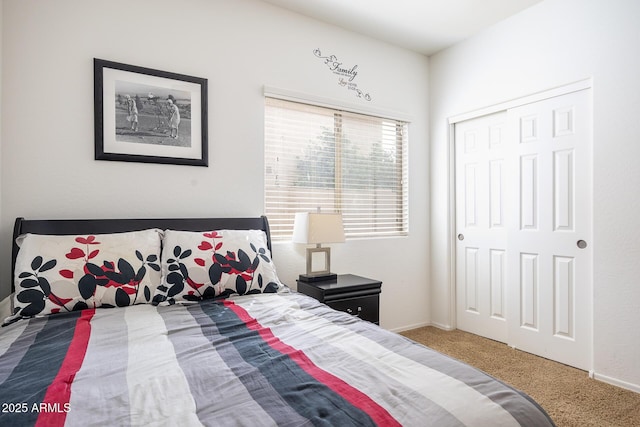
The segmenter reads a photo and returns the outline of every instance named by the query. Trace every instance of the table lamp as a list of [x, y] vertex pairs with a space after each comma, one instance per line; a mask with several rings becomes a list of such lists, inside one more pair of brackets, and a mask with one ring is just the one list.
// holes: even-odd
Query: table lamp
[[[299, 280], [307, 282], [312, 282], [325, 280], [336, 279], [338, 276], [330, 271], [330, 247], [322, 247], [321, 244], [332, 243], [341, 243], [345, 241], [344, 229], [342, 217], [341, 213], [321, 213], [299, 212], [295, 216], [293, 235], [292, 241], [295, 243], [310, 244], [316, 244], [316, 247], [306, 249], [306, 274], [299, 275]], [[324, 254], [324, 260], [320, 259], [322, 254]]]

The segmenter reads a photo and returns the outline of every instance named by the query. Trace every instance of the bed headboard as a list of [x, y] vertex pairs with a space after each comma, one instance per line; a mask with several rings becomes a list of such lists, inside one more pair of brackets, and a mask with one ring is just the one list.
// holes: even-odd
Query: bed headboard
[[259, 217], [237, 218], [210, 218], [138, 219], [83, 219], [29, 220], [20, 217], [16, 219], [13, 234], [11, 291], [14, 292], [14, 274], [16, 258], [19, 248], [16, 243], [16, 238], [25, 233], [56, 235], [71, 235], [102, 234], [143, 230], [151, 228], [180, 230], [181, 231], [207, 231], [224, 229], [255, 230], [262, 230], [266, 233], [268, 250], [272, 253], [271, 239], [269, 225], [266, 216]]

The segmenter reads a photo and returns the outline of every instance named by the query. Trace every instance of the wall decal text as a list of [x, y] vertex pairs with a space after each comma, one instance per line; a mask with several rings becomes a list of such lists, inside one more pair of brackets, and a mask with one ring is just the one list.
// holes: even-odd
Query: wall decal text
[[358, 64], [350, 67], [345, 65], [341, 62], [338, 59], [335, 55], [323, 56], [319, 48], [316, 48], [313, 52], [316, 57], [323, 60], [323, 62], [335, 75], [339, 76], [338, 83], [341, 86], [345, 87], [349, 90], [354, 91], [357, 97], [362, 98], [368, 101], [372, 99], [369, 93], [363, 92], [354, 81], [358, 75]]

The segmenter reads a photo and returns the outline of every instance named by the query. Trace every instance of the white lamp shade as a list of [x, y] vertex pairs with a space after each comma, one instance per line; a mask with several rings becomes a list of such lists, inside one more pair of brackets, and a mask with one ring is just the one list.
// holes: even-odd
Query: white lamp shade
[[330, 243], [338, 243], [345, 242], [344, 228], [343, 224], [342, 215], [338, 213], [318, 213], [303, 212], [295, 214], [295, 218], [292, 242], [296, 243], [313, 244]]

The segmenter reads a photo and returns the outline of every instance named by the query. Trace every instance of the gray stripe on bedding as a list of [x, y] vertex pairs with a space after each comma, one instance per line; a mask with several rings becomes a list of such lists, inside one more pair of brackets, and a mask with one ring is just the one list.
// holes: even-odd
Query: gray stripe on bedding
[[42, 330], [47, 323], [48, 318], [39, 318], [31, 320], [22, 320], [26, 323], [26, 327], [15, 324], [5, 327], [8, 328], [16, 328], [16, 331], [22, 332], [14, 338], [2, 356], [2, 363], [0, 366], [0, 384], [4, 383], [22, 359], [34, 342], [37, 336]]
[[[281, 313], [258, 305], [253, 305], [252, 312], [259, 306], [259, 320], [262, 325], [268, 327], [279, 339], [295, 348], [305, 350], [305, 354], [313, 360], [320, 361], [318, 366], [324, 370], [326, 365], [331, 367], [330, 372], [340, 378], [348, 378], [349, 384], [364, 392], [375, 401], [383, 405], [388, 412], [403, 425], [412, 426], [424, 425], [425, 419], [435, 419], [447, 426], [463, 426], [463, 423], [441, 406], [382, 372], [378, 367], [369, 365], [364, 361], [349, 354], [327, 341], [310, 334], [306, 329], [298, 327], [295, 322], [282, 323]], [[323, 307], [319, 313], [325, 320], [335, 321], [350, 331], [359, 330], [362, 322], [352, 316], [336, 311], [328, 311]], [[416, 411], [408, 411], [407, 407], [413, 407]], [[358, 372], [357, 376], [352, 373]]]
[[23, 332], [29, 324], [29, 321], [24, 321], [22, 322], [17, 322], [13, 324], [5, 326], [0, 329], [0, 333], [2, 333], [2, 340], [0, 340], [0, 357], [6, 353], [13, 343]]
[[[424, 346], [407, 339], [408, 343], [407, 347], [399, 349], [405, 357], [445, 373], [450, 376], [459, 380], [483, 394], [507, 410], [521, 425], [533, 425], [537, 427], [553, 425], [552, 421], [545, 414], [543, 409], [528, 396], [497, 380], [489, 375], [466, 364], [429, 348], [429, 353], [424, 352]], [[365, 336], [373, 332], [366, 330], [361, 333]], [[522, 411], [524, 406], [527, 411]], [[487, 381], [489, 377], [492, 381]]]
[[[285, 426], [290, 425], [303, 426], [308, 422], [289, 407], [263, 377], [252, 372], [248, 375], [241, 374], [235, 369], [230, 369], [226, 361], [233, 361], [237, 366], [242, 359], [235, 347], [219, 334], [215, 325], [199, 305], [176, 306], [160, 311], [169, 332], [169, 338], [175, 349], [178, 362], [183, 370], [196, 404], [198, 418], [206, 425], [227, 426], [246, 426], [269, 425]], [[243, 381], [248, 379], [259, 384], [251, 384], [251, 387], [262, 391], [258, 394], [250, 395]], [[242, 406], [243, 410], [241, 414], [230, 408], [231, 403]], [[216, 383], [202, 382], [203, 378], [215, 379]], [[198, 349], [198, 351], [185, 351], [180, 349]], [[240, 362], [253, 371], [253, 367]]]
[[[125, 309], [98, 309], [91, 321], [91, 332], [84, 361], [73, 382], [71, 391], [70, 406], [71, 410], [67, 415], [66, 425], [88, 426], [92, 425], [99, 426], [115, 425], [122, 426], [131, 424], [129, 398], [126, 370], [128, 361], [128, 351], [113, 351], [113, 349], [127, 349], [129, 340], [126, 322], [124, 318]], [[90, 419], [85, 418], [87, 413], [92, 414]], [[103, 409], [107, 404], [109, 408], [108, 412]], [[100, 382], [100, 387], [95, 387], [96, 382]], [[82, 407], [82, 411], [74, 410]]]
[[[522, 425], [549, 426], [553, 425], [549, 418], [545, 416], [538, 404], [533, 402], [531, 398], [499, 381], [485, 373], [462, 362], [405, 338], [405, 345], [400, 347], [397, 339], [387, 333], [383, 333], [367, 324], [357, 325], [359, 334], [370, 339], [374, 339], [382, 346], [389, 347], [393, 341], [394, 351], [415, 362], [444, 373], [449, 376], [458, 380], [473, 388], [504, 408]], [[517, 401], [517, 407], [513, 405]], [[523, 411], [524, 406], [527, 410]]]
[[[403, 337], [398, 341], [398, 335], [380, 328], [367, 322], [353, 321], [345, 317], [344, 313], [332, 312], [323, 316], [358, 334], [363, 336], [413, 361], [443, 373], [462, 382], [476, 390], [504, 408], [522, 425], [553, 426], [552, 422], [545, 414], [540, 406], [529, 397], [471, 366]], [[311, 312], [322, 311], [322, 307], [317, 308], [315, 300], [310, 300], [304, 297], [296, 299], [300, 305]], [[488, 377], [496, 381], [487, 381]], [[426, 347], [427, 352], [423, 351]], [[523, 411], [524, 406], [527, 410]], [[517, 400], [518, 404], [514, 405]]]

